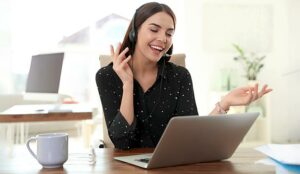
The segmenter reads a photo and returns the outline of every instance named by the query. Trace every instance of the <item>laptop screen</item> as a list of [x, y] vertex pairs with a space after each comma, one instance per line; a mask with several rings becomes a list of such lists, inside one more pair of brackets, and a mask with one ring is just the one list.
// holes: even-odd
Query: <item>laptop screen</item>
[[64, 53], [52, 53], [50, 54], [44, 54], [36, 55], [32, 56], [32, 58], [30, 68], [28, 75], [25, 92], [28, 93], [58, 93], [59, 89], [60, 80], [63, 61], [64, 55]]

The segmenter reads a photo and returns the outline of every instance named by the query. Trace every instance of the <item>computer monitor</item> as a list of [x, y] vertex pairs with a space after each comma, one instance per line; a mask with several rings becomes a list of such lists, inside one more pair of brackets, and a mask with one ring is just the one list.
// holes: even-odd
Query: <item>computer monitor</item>
[[50, 100], [56, 100], [58, 96], [59, 87], [61, 75], [62, 67], [63, 63], [64, 53], [50, 53], [48, 54], [41, 54], [32, 56], [30, 68], [28, 75], [25, 92], [24, 99], [41, 100], [41, 99]]

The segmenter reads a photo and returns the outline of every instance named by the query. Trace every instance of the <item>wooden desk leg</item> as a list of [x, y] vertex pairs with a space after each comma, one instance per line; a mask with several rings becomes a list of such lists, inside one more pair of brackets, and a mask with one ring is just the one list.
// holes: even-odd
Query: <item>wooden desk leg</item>
[[20, 143], [20, 134], [21, 128], [20, 124], [22, 123], [15, 123], [15, 134], [12, 136], [14, 136], [14, 140], [13, 144], [16, 144]]
[[24, 123], [25, 125], [24, 140], [23, 144], [24, 143], [26, 143], [26, 142], [29, 137], [29, 123]]
[[20, 144], [26, 143], [25, 142], [25, 123], [20, 123]]
[[8, 149], [9, 153], [9, 156], [12, 156], [13, 149], [14, 143], [15, 127], [15, 124], [13, 123], [8, 123], [6, 127], [7, 127], [6, 133], [6, 137], [7, 143], [9, 150]]

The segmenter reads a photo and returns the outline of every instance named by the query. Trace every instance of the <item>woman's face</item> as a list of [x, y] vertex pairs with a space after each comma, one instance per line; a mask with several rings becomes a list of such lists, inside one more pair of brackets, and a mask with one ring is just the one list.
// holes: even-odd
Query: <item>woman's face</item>
[[171, 46], [172, 44], [172, 37], [174, 33], [174, 25], [172, 17], [168, 14], [164, 12], [158, 12], [150, 17], [142, 24], [138, 30], [138, 37], [136, 46], [135, 51], [135, 55], [142, 56], [150, 60], [151, 61], [158, 62], [161, 57], [166, 53]]

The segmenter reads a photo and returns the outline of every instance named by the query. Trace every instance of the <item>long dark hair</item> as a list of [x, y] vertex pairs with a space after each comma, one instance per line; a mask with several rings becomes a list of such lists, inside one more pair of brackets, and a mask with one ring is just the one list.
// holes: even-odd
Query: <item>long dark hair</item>
[[[150, 17], [155, 14], [159, 12], [165, 12], [171, 16], [173, 20], [174, 26], [175, 28], [176, 24], [176, 17], [174, 13], [170, 7], [165, 4], [163, 4], [155, 2], [151, 2], [144, 4], [137, 9], [130, 23], [122, 43], [120, 51], [121, 53], [128, 46], [129, 50], [126, 55], [126, 56], [133, 55], [135, 48], [136, 43], [138, 34], [138, 30], [143, 23]], [[173, 45], [172, 45], [167, 52], [168, 55], [171, 55], [173, 50]], [[166, 57], [167, 62], [170, 58], [171, 57]], [[130, 38], [133, 34], [134, 35], [134, 39]]]

